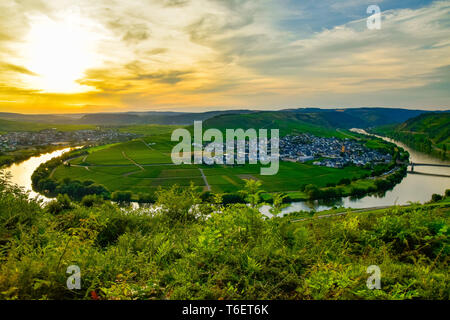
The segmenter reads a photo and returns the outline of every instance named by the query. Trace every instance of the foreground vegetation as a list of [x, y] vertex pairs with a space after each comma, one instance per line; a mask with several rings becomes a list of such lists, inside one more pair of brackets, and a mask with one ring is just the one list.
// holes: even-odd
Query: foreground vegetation
[[[450, 291], [448, 270], [450, 198], [435, 197], [436, 203], [368, 212], [349, 212], [345, 215], [299, 221], [289, 217], [266, 219], [258, 211], [260, 200], [260, 183], [249, 179], [242, 193], [250, 205], [236, 205], [222, 206], [220, 196], [214, 195], [213, 203], [202, 203], [200, 195], [193, 187], [181, 189], [175, 186], [157, 192], [156, 210], [121, 208], [95, 195], [84, 197], [81, 202], [73, 202], [65, 195], [45, 206], [28, 199], [26, 194], [12, 185], [2, 176], [0, 180], [0, 299], [414, 299], [448, 299]], [[75, 264], [81, 268], [81, 290], [70, 290], [66, 288], [67, 268]], [[368, 290], [366, 268], [371, 265], [378, 265], [381, 270], [381, 290]], [[279, 213], [281, 202], [275, 201], [274, 213]]]

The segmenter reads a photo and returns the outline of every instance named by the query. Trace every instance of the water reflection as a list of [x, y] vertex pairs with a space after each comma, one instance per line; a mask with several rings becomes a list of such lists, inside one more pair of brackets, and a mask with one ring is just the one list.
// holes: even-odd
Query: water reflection
[[46, 162], [54, 158], [59, 157], [69, 151], [73, 149], [69, 147], [66, 148], [32, 157], [24, 161], [19, 163], [15, 163], [5, 169], [5, 172], [9, 172], [11, 176], [11, 182], [21, 187], [26, 191], [30, 191], [30, 197], [40, 199], [44, 201], [49, 201], [50, 199], [33, 191], [32, 186], [31, 177], [33, 173], [41, 164]]
[[[298, 202], [291, 203], [289, 206], [283, 209], [281, 215], [284, 215], [292, 212], [301, 211], [321, 211], [330, 209], [334, 207], [356, 208], [354, 209], [398, 205], [405, 205], [411, 202], [418, 202], [423, 203], [429, 201], [433, 193], [443, 194], [446, 189], [450, 189], [450, 178], [421, 175], [408, 173], [404, 179], [391, 190], [389, 190], [384, 193], [365, 196], [360, 199], [352, 197], [346, 197], [341, 199], [328, 201]], [[450, 161], [444, 161], [423, 153], [413, 150], [402, 143], [391, 139], [377, 136], [389, 142], [394, 143], [409, 152], [411, 161], [415, 163], [420, 163], [443, 164], [450, 165]], [[440, 174], [450, 176], [450, 168], [446, 167], [432, 167], [420, 166], [414, 168], [414, 171], [419, 172], [435, 174]], [[269, 212], [270, 206], [263, 206], [260, 211], [267, 216], [271, 216]], [[358, 132], [363, 133], [366, 131], [358, 129]]]

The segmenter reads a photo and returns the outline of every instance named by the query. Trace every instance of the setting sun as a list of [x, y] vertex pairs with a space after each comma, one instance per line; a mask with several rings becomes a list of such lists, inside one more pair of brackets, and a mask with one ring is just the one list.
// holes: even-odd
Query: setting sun
[[93, 88], [77, 83], [77, 80], [83, 77], [85, 71], [95, 65], [98, 60], [98, 57], [95, 51], [95, 38], [85, 28], [81, 19], [74, 15], [66, 17], [63, 21], [55, 21], [45, 16], [37, 17], [32, 19], [30, 31], [26, 39], [27, 55], [25, 65], [29, 70], [36, 74], [36, 76], [28, 76], [28, 82], [32, 88], [51, 93], [72, 93], [83, 92], [93, 90]]

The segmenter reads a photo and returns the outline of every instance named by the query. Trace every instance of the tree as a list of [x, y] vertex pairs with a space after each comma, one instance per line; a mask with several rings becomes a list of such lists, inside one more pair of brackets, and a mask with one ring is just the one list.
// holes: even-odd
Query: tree
[[177, 185], [174, 185], [168, 189], [159, 188], [156, 194], [156, 205], [160, 207], [163, 215], [170, 223], [183, 223], [183, 224], [194, 221], [203, 214], [201, 203], [200, 193], [196, 189], [195, 185], [192, 182], [189, 188], [183, 188]]
[[261, 199], [260, 194], [264, 191], [260, 189], [262, 185], [262, 182], [258, 180], [248, 179], [244, 179], [245, 181], [245, 185], [244, 189], [241, 193], [245, 195], [245, 200], [254, 208], [256, 208]]
[[129, 202], [131, 201], [132, 193], [129, 191], [115, 191], [117, 192], [113, 192], [111, 198], [113, 201], [120, 202]]
[[245, 203], [245, 201], [241, 195], [240, 194], [232, 193], [227, 193], [222, 195], [222, 204], [224, 205], [240, 203]]
[[314, 200], [314, 199], [318, 199], [320, 198], [322, 194], [319, 188], [315, 185], [314, 185], [311, 184], [306, 186], [304, 192], [308, 195], [309, 199]]
[[82, 206], [87, 207], [92, 207], [95, 205], [99, 205], [103, 203], [104, 201], [102, 196], [100, 196], [93, 194], [95, 195], [87, 195], [82, 198], [81, 202], [80, 202]]
[[156, 199], [155, 198], [152, 194], [148, 193], [138, 193], [138, 202], [141, 203], [154, 203]]
[[443, 199], [442, 195], [438, 194], [433, 194], [431, 200], [431, 202], [437, 202], [442, 200]]

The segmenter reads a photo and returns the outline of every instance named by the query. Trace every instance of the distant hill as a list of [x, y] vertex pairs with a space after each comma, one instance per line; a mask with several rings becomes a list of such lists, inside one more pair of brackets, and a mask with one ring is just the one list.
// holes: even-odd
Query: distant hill
[[295, 132], [301, 133], [306, 132], [322, 136], [336, 135], [337, 129], [364, 128], [395, 123], [400, 123], [413, 116], [424, 113], [425, 111], [397, 109], [370, 108], [350, 109], [321, 109], [310, 108], [306, 109], [297, 109], [268, 112], [254, 112], [249, 114], [239, 115], [230, 114], [220, 115], [205, 121], [204, 126], [207, 128], [216, 128], [220, 129], [233, 128], [241, 128], [245, 129], [252, 128], [280, 129], [280, 134], [284, 135]]
[[46, 129], [56, 129], [60, 131], [69, 131], [87, 129], [94, 129], [96, 126], [86, 125], [66, 125], [46, 123], [32, 122], [19, 121], [15, 121], [0, 119], [0, 134], [10, 132], [38, 131]]
[[75, 122], [83, 124], [112, 125], [148, 124], [184, 125], [192, 124], [196, 120], [202, 121], [218, 115], [231, 113], [236, 114], [241, 114], [250, 113], [253, 111], [247, 110], [233, 110], [229, 111], [215, 111], [200, 113], [181, 113], [175, 112], [171, 113], [167, 112], [143, 112], [141, 113], [137, 112], [125, 113], [103, 114], [87, 114]]
[[205, 121], [216, 117], [229, 116], [232, 118], [218, 118], [222, 119], [235, 119], [239, 124], [243, 121], [234, 118], [243, 115], [254, 115], [249, 118], [243, 117], [243, 119], [266, 125], [272, 122], [277, 123], [288, 121], [283, 126], [291, 126], [304, 121], [323, 126], [330, 126], [336, 128], [348, 128], [355, 127], [364, 128], [389, 124], [401, 123], [427, 111], [386, 108], [325, 109], [314, 108], [304, 108], [300, 109], [291, 109], [276, 111], [230, 110], [222, 111], [214, 111], [198, 113], [186, 112], [162, 112], [158, 111], [138, 112], [108, 113], [72, 114], [32, 115], [0, 112], [0, 119], [27, 122], [59, 124], [70, 124], [74, 125], [81, 124], [108, 126], [139, 125], [147, 124], [188, 125], [197, 120]]
[[132, 125], [143, 124], [157, 124], [180, 125], [185, 125], [192, 124], [194, 120], [205, 120], [221, 114], [242, 114], [254, 112], [250, 110], [227, 110], [223, 111], [212, 111], [199, 113], [183, 112], [161, 112], [157, 111], [141, 112], [104, 113], [76, 114], [59, 115], [55, 114], [23, 114], [0, 112], [0, 119], [16, 121], [55, 124], [70, 124], [75, 125], [80, 124], [112, 126]]
[[220, 115], [213, 118], [209, 119], [204, 122], [204, 128], [216, 128], [222, 130], [235, 128], [250, 129], [248, 128], [263, 129], [280, 129], [280, 134], [284, 135], [295, 132], [299, 133], [306, 132], [322, 136], [331, 136], [336, 134], [335, 128], [330, 123], [322, 113], [306, 113], [284, 112], [277, 111], [279, 112], [258, 112], [249, 114], [237, 115], [232, 114], [224, 115]]
[[442, 157], [448, 158], [450, 154], [450, 112], [441, 112], [437, 113], [431, 113], [423, 114], [408, 120], [401, 124], [397, 125], [383, 126], [373, 129], [372, 131], [382, 135], [388, 136], [403, 142], [408, 145], [417, 150]]
[[367, 127], [401, 123], [409, 119], [417, 116], [421, 114], [429, 112], [424, 110], [414, 110], [395, 108], [369, 108], [330, 109], [308, 108], [303, 109], [283, 110], [288, 112], [309, 113], [324, 113], [324, 115], [333, 126], [343, 128], [356, 126], [360, 128], [367, 128]]
[[72, 122], [74, 115], [67, 115], [39, 114], [24, 114], [14, 113], [0, 112], [0, 119], [15, 121], [30, 122], [56, 123], [61, 123]]

